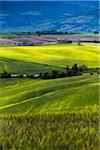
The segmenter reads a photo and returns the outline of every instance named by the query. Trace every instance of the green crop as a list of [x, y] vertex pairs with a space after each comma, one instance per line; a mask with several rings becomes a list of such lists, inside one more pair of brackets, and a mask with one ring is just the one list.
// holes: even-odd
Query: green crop
[[76, 112], [68, 113], [41, 113], [37, 114], [19, 115], [12, 115], [0, 116], [0, 149], [3, 150], [89, 150], [99, 150], [99, 119], [98, 112], [91, 112], [87, 111], [89, 112], [85, 112], [75, 113]]

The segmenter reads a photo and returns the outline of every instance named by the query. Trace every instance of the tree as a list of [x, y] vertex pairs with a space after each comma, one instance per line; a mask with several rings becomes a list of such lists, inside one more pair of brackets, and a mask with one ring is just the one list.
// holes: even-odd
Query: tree
[[66, 67], [67, 73], [70, 69], [69, 66]]
[[47, 72], [43, 73], [41, 73], [41, 78], [45, 79], [49, 79], [49, 73]]
[[77, 64], [75, 64], [72, 66], [72, 70], [75, 75], [78, 71], [78, 67]]
[[97, 31], [92, 32], [95, 34], [99, 34], [99, 32]]
[[10, 72], [9, 74], [5, 69], [2, 75], [2, 77], [10, 78], [11, 76]]
[[40, 31], [36, 31], [36, 33], [39, 37], [41, 34], [41, 32]]
[[57, 78], [59, 73], [59, 71], [55, 70], [54, 69], [51, 73], [51, 78]]
[[83, 66], [79, 66], [78, 70], [82, 72], [84, 71], [88, 71], [86, 70], [88, 69], [86, 65], [81, 65]]
[[68, 75], [64, 72], [60, 72], [62, 73], [59, 73], [59, 77], [62, 78], [67, 76]]

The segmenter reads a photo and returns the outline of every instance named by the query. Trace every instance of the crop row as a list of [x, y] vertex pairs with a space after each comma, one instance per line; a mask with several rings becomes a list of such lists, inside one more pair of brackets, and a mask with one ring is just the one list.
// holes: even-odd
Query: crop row
[[50, 150], [98, 150], [99, 148], [99, 141], [98, 137], [99, 133], [99, 117], [98, 112], [82, 112], [78, 113], [73, 112], [71, 113], [48, 113], [17, 115], [4, 116], [0, 116], [0, 150], [25, 150], [23, 149], [30, 150], [45, 150], [43, 149]]

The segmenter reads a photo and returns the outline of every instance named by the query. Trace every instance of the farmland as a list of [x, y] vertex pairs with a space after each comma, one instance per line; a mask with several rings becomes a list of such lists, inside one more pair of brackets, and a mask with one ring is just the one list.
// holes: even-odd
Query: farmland
[[99, 103], [98, 98], [99, 100], [99, 80], [98, 76], [93, 75], [95, 76], [84, 76], [65, 78], [61, 79], [43, 80], [23, 79], [3, 79], [1, 80], [0, 95], [0, 113], [3, 114], [15, 113], [21, 114], [19, 113], [39, 112], [59, 112], [85, 109], [94, 108], [98, 108]]
[[85, 43], [87, 44], [82, 43], [82, 45], [80, 46], [76, 44], [61, 44], [37, 46], [0, 46], [0, 72], [2, 72], [5, 70], [9, 72], [26, 73], [31, 73], [45, 71], [56, 69], [63, 69], [61, 68], [68, 66], [66, 65], [71, 66], [75, 63], [80, 64], [78, 65], [83, 65], [83, 64], [89, 67], [90, 68], [99, 67], [99, 57], [100, 59], [99, 48], [97, 44], [90, 43], [92, 44]]
[[[0, 113], [24, 113], [28, 111], [36, 112], [40, 111], [44, 111], [48, 112], [53, 111], [65, 111], [68, 109], [78, 109], [90, 107], [98, 106], [99, 90], [98, 92], [99, 84], [99, 79], [97, 75], [89, 75], [85, 76], [75, 77], [61, 79], [49, 80], [45, 80], [39, 79], [35, 80], [31, 79], [1, 79], [0, 96]], [[75, 63], [80, 64], [78, 65], [84, 64], [90, 68], [94, 68], [99, 67], [99, 60], [100, 56], [98, 46], [97, 44], [82, 44], [83, 45], [71, 44], [63, 44], [36, 46], [0, 46], [0, 63], [1, 65], [0, 72], [6, 71], [8, 72], [25, 73], [32, 74], [30, 73], [44, 72], [56, 69], [60, 70], [64, 67], [71, 66]]]
[[20, 61], [22, 60], [11, 59], [3, 57], [0, 57], [0, 73], [3, 73], [4, 71], [16, 73], [20, 73], [18, 74], [25, 73], [30, 74], [34, 73], [38, 73], [47, 71], [51, 71], [55, 69], [60, 70], [62, 70], [62, 68], [60, 67], [49, 65], [38, 63], [34, 62]]
[[55, 43], [64, 42], [64, 40], [66, 44], [67, 41], [77, 42], [76, 43], [80, 40], [82, 42], [98, 42], [99, 40], [99, 35], [83, 35], [83, 37], [80, 33], [80, 35], [47, 35], [37, 36], [25, 37], [27, 36], [23, 37], [20, 37], [20, 34], [19, 37], [14, 37], [16, 38], [12, 37], [8, 38], [3, 37], [5, 38], [0, 38], [0, 45], [9, 45], [7, 46], [12, 45], [31, 45], [46, 44]]
[[56, 114], [49, 113], [21, 115], [0, 116], [0, 148], [4, 150], [22, 150], [26, 149], [35, 150], [45, 150], [43, 149], [50, 150], [88, 150], [86, 149], [93, 150], [99, 150], [99, 117], [98, 113], [90, 111], [86, 112], [83, 112], [79, 113], [75, 112], [71, 113], [54, 113]]
[[100, 150], [100, 127], [99, 129], [100, 121], [100, 105], [99, 101], [100, 97], [100, 51], [99, 44], [100, 40], [99, 23], [99, 3], [96, 1], [81, 1], [83, 0], [75, 1], [60, 1], [62, 0], [54, 1], [53, 0], [47, 1], [29, 1], [1, 0], [0, 3], [1, 8], [0, 15], [0, 150]]
[[[99, 104], [99, 76], [96, 74], [91, 75], [90, 74], [83, 76], [78, 76], [62, 78], [45, 80], [41, 79], [17, 78], [6, 78], [0, 79], [0, 149], [3, 150], [17, 150], [32, 149], [49, 150], [75, 150], [87, 150], [85, 149], [98, 150], [99, 148], [99, 118], [98, 114]], [[99, 59], [100, 57], [98, 44], [94, 43], [82, 43], [81, 45], [75, 44], [55, 44], [51, 45], [31, 46], [0, 46], [0, 73], [5, 71], [9, 72], [22, 73], [33, 74], [31, 73], [48, 72], [54, 70], [61, 70], [67, 66], [71, 67], [75, 62], [79, 65], [85, 65], [90, 68], [94, 68], [99, 67]]]

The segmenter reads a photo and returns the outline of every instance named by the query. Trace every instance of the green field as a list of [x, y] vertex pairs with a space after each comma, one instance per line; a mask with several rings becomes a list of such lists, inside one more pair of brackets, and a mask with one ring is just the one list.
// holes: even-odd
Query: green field
[[99, 150], [99, 117], [98, 113], [90, 111], [86, 112], [74, 113], [46, 113], [22, 115], [6, 116], [0, 116], [0, 149], [3, 150]]
[[[89, 76], [84, 76], [67, 78], [51, 80], [47, 80], [19, 79], [1, 79], [0, 94], [0, 113], [18, 113], [39, 112], [55, 112], [71, 110], [76, 109], [85, 109], [93, 107], [97, 107], [99, 102], [99, 78], [97, 75]], [[9, 72], [25, 73], [30, 74], [36, 72], [43, 72], [50, 71], [54, 69], [60, 70], [67, 65], [71, 66], [75, 63], [78, 63], [78, 65], [84, 64], [91, 68], [92, 67], [99, 67], [99, 57], [100, 57], [98, 44], [89, 44], [87, 43], [80, 46], [76, 44], [66, 44], [38, 46], [0, 46], [0, 72], [3, 72], [5, 70]]]
[[45, 71], [49, 72], [56, 69], [57, 70], [62, 70], [62, 68], [60, 67], [50, 65], [38, 63], [32, 62], [23, 61], [12, 59], [0, 57], [0, 73], [3, 73], [4, 71], [12, 73], [20, 73], [18, 74], [25, 73], [30, 74], [34, 73], [47, 72]]
[[5, 70], [10, 72], [25, 73], [29, 73], [45, 71], [55, 69], [55, 68], [60, 69], [63, 67], [66, 67], [67, 65], [71, 66], [75, 63], [79, 64], [80, 65], [86, 65], [91, 68], [98, 67], [99, 67], [99, 60], [100, 56], [98, 44], [90, 44], [86, 43], [88, 44], [83, 44], [80, 46], [76, 44], [60, 44], [40, 46], [0, 46], [0, 72], [2, 72]]
[[[65, 150], [99, 150], [99, 119], [98, 115], [99, 103], [99, 76], [96, 74], [91, 75], [87, 74], [87, 75], [78, 76], [46, 80], [40, 79], [16, 78], [4, 78], [0, 79], [0, 150]], [[12, 47], [4, 46], [0, 46], [0, 73], [4, 72], [4, 71], [16, 73], [22, 73], [31, 74], [33, 73], [51, 71], [55, 69], [60, 70], [69, 65], [71, 67], [75, 62], [79, 65], [85, 65], [90, 68], [100, 67], [99, 61], [100, 57], [99, 49], [98, 44], [89, 44], [87, 43], [80, 46], [76, 44], [62, 44], [56, 45], [34, 46], [10, 46]]]
[[74, 110], [78, 110], [90, 108], [97, 108], [99, 103], [99, 80], [98, 76], [92, 76], [74, 77], [59, 79], [47, 80], [43, 80], [23, 79], [3, 79], [1, 80], [0, 93], [0, 113], [19, 113], [40, 112], [58, 112]]

